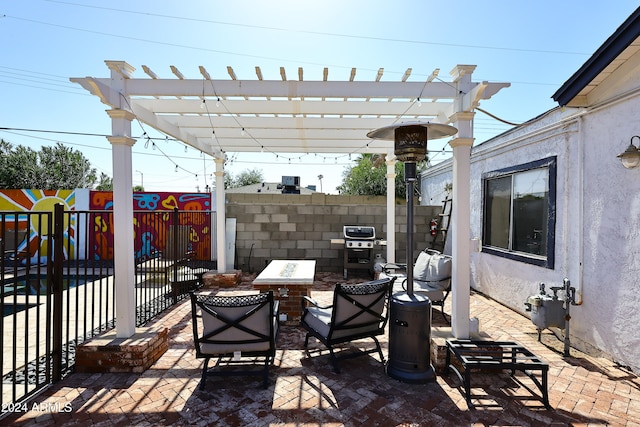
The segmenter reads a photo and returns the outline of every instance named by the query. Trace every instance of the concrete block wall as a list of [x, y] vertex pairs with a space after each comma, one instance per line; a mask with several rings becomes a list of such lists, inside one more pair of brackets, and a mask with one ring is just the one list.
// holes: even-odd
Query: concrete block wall
[[[309, 195], [275, 194], [227, 194], [226, 214], [228, 218], [235, 218], [237, 223], [236, 236], [236, 268], [246, 272], [259, 272], [273, 259], [316, 259], [316, 271], [342, 272], [343, 268], [344, 249], [342, 245], [331, 244], [331, 239], [342, 239], [343, 225], [373, 225], [376, 229], [376, 237], [386, 239], [388, 232], [386, 224], [386, 197], [328, 195], [316, 193]], [[441, 212], [441, 206], [420, 206], [416, 201], [414, 212], [414, 232], [415, 254], [429, 246], [431, 239], [429, 232], [429, 221]], [[406, 202], [398, 199], [395, 206], [396, 216], [396, 262], [406, 261]], [[379, 245], [373, 253], [380, 252], [386, 258], [386, 248]]]

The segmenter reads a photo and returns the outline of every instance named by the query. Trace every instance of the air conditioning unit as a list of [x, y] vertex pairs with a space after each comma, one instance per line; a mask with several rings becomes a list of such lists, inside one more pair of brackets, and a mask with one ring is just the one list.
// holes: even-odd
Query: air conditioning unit
[[300, 177], [298, 176], [282, 176], [282, 185], [285, 186], [299, 186], [300, 184]]
[[300, 194], [300, 176], [282, 176], [282, 194]]

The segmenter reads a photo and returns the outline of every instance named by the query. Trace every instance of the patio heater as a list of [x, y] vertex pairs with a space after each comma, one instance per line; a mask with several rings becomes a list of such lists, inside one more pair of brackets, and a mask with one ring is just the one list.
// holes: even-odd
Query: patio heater
[[425, 159], [427, 151], [427, 141], [454, 135], [458, 130], [453, 126], [423, 122], [399, 123], [398, 124], [374, 130], [366, 134], [371, 139], [394, 140], [394, 153], [397, 159], [404, 163], [407, 206], [406, 252], [407, 261], [406, 292], [393, 293], [390, 303], [389, 332], [389, 354], [386, 369], [387, 375], [401, 381], [413, 383], [423, 383], [435, 380], [435, 372], [430, 360], [431, 322], [431, 303], [428, 297], [413, 293], [414, 207], [414, 188], [417, 177], [417, 163]]

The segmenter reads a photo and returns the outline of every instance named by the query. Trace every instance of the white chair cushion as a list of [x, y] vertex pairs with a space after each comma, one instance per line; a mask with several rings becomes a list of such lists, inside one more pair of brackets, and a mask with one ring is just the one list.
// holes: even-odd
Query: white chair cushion
[[[451, 278], [452, 259], [450, 256], [438, 253], [431, 253], [421, 252], [418, 257], [414, 266], [414, 280], [426, 282], [436, 282], [434, 283], [424, 284], [421, 286], [428, 286], [429, 290], [446, 288], [448, 284], [445, 280]], [[445, 282], [439, 286], [438, 282]]]
[[[238, 343], [238, 341], [247, 340], [255, 340], [256, 336], [240, 330], [236, 328], [231, 328], [217, 335], [214, 339], [228, 341], [220, 344], [205, 343], [201, 343], [201, 351], [206, 354], [215, 355], [238, 351], [246, 352], [255, 351], [265, 351], [269, 349], [270, 345], [269, 341], [264, 341], [252, 343]], [[269, 322], [274, 319], [270, 319], [270, 310], [269, 306], [264, 306], [257, 312], [242, 322], [246, 326], [252, 330], [258, 331], [269, 336]], [[231, 319], [236, 319], [245, 314], [252, 307], [242, 306], [240, 307], [218, 307], [219, 312]], [[226, 324], [217, 318], [204, 312], [203, 319], [204, 333], [215, 330], [220, 327]]]

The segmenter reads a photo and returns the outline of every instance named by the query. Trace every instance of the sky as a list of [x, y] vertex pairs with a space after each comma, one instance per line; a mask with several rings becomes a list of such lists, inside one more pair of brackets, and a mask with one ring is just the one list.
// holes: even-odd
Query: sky
[[[356, 80], [373, 81], [379, 68], [384, 68], [383, 81], [399, 81], [407, 68], [413, 68], [409, 81], [424, 81], [438, 67], [442, 81], [450, 81], [449, 71], [459, 64], [477, 65], [472, 80], [511, 83], [479, 107], [502, 120], [477, 112], [474, 126], [475, 146], [514, 127], [508, 123], [522, 123], [558, 106], [550, 97], [638, 7], [637, 0], [616, 0], [609, 2], [590, 0], [535, 1], [491, 0], [460, 0], [453, 2], [422, 0], [360, 0], [288, 1], [242, 0], [226, 1], [112, 0], [108, 1], [0, 0], [0, 129], [0, 137], [10, 143], [38, 149], [60, 142], [83, 153], [98, 172], [112, 176], [111, 146], [104, 136], [112, 129], [104, 104], [69, 79], [73, 77], [109, 77], [104, 60], [123, 60], [135, 67], [134, 77], [146, 77], [141, 66], [146, 65], [161, 78], [174, 78], [169, 66], [174, 65], [188, 78], [202, 79], [197, 66], [203, 65], [214, 79], [228, 79], [227, 66], [233, 67], [238, 79], [256, 80], [255, 67], [261, 67], [265, 79], [280, 80], [279, 68], [284, 66], [288, 76], [297, 77], [297, 67], [303, 67], [305, 80], [322, 80], [322, 68], [329, 67], [329, 80], [348, 81], [351, 68], [357, 68]], [[192, 192], [205, 190], [213, 184], [214, 161], [176, 140], [147, 145], [141, 137], [133, 147], [133, 185], [143, 185], [146, 191]], [[290, 163], [269, 153], [229, 153], [225, 168], [234, 176], [248, 170], [260, 170], [266, 182], [280, 182], [283, 175], [300, 176], [301, 186], [312, 186], [334, 195], [350, 162], [342, 157], [336, 162], [330, 154]], [[133, 136], [165, 137], [146, 125], [134, 121], [132, 129]], [[446, 159], [447, 153], [433, 159], [434, 163]]]

